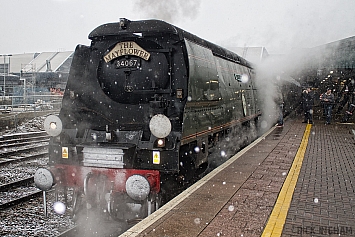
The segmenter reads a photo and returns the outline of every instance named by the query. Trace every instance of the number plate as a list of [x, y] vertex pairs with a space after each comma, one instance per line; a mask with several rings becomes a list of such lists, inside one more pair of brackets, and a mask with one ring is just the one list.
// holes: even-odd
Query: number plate
[[117, 60], [116, 63], [116, 68], [136, 68], [140, 67], [140, 60], [138, 59], [124, 59], [120, 60]]

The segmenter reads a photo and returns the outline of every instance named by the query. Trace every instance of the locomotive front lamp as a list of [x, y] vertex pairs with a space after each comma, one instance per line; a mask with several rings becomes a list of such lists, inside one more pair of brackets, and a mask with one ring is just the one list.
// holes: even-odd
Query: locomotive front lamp
[[56, 129], [57, 127], [56, 123], [55, 122], [51, 122], [50, 125], [50, 129]]
[[157, 147], [161, 148], [164, 147], [165, 147], [165, 138], [160, 138], [158, 139], [157, 140]]

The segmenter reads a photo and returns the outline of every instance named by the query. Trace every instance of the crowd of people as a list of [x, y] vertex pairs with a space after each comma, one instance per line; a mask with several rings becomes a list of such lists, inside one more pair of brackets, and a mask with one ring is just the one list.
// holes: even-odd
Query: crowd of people
[[[320, 105], [322, 109], [323, 114], [322, 114], [325, 119], [325, 125], [329, 125], [332, 123], [332, 119], [333, 109], [338, 106], [336, 113], [339, 114], [343, 114], [342, 122], [348, 122], [349, 118], [352, 116], [355, 111], [355, 90], [354, 86], [345, 85], [342, 90], [337, 93], [337, 99], [332, 88], [328, 88], [320, 94], [319, 99]], [[301, 101], [301, 107], [304, 118], [302, 123], [313, 124], [314, 122], [313, 116], [314, 116], [315, 93], [310, 86], [306, 86], [302, 92]], [[280, 101], [275, 101], [279, 109], [280, 113], [278, 117], [277, 126], [279, 127], [283, 127], [283, 116], [282, 112], [283, 108], [283, 103], [280, 103]], [[344, 106], [346, 111], [342, 113]]]
[[[337, 113], [340, 114], [345, 104], [348, 103], [348, 108], [345, 113], [342, 122], [346, 122], [353, 112], [353, 107], [355, 108], [354, 104], [355, 102], [355, 93], [352, 89], [350, 92], [344, 90], [342, 94], [341, 92], [339, 100], [344, 97], [343, 101], [337, 101], [333, 92], [332, 93], [332, 88], [327, 88], [325, 92], [320, 94], [319, 98], [321, 106], [323, 110], [323, 117], [325, 117], [325, 124], [328, 125], [332, 123], [332, 117], [333, 109], [339, 104]], [[304, 117], [303, 123], [307, 123], [312, 124], [313, 122], [313, 113], [314, 101], [315, 97], [314, 93], [311, 89], [311, 87], [306, 87], [302, 94], [302, 102]]]

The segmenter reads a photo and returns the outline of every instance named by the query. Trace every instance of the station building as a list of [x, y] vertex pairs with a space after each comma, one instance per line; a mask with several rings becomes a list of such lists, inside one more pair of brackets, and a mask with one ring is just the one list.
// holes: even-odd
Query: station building
[[61, 52], [49, 52], [35, 53], [13, 54], [0, 55], [0, 104], [5, 105], [12, 105], [12, 106], [33, 104], [38, 101], [41, 103], [41, 101], [48, 100], [50, 95], [59, 95], [64, 91], [68, 76], [73, 54], [73, 51], [65, 51]]

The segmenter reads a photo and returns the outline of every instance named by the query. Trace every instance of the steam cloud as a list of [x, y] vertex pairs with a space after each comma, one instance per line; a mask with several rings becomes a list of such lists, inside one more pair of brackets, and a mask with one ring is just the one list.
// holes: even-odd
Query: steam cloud
[[218, 143], [218, 145], [210, 151], [211, 153], [208, 158], [209, 160], [209, 168], [212, 170], [222, 164], [238, 152], [239, 150], [248, 145], [252, 142], [258, 137], [258, 133], [256, 125], [254, 122], [251, 122], [249, 126], [240, 126], [234, 127], [229, 135]]
[[201, 0], [189, 1], [170, 0], [168, 1], [144, 0], [136, 0], [135, 7], [144, 10], [145, 17], [160, 19], [166, 21], [170, 23], [176, 23], [181, 18], [187, 18], [191, 20], [197, 18], [198, 12], [200, 6]]
[[261, 132], [265, 132], [276, 123], [278, 112], [277, 104], [276, 103], [277, 87], [276, 80], [273, 73], [272, 66], [270, 68], [270, 64], [263, 64], [258, 66], [256, 70], [257, 74], [257, 77], [255, 82], [258, 89], [258, 100], [261, 104], [259, 105], [262, 111], [262, 116], [260, 120], [260, 124]]
[[301, 71], [303, 70], [302, 60], [289, 60], [285, 57], [276, 58], [267, 60], [258, 64], [255, 69], [256, 71], [256, 77], [255, 84], [258, 90], [258, 95], [259, 105], [262, 111], [262, 116], [260, 120], [260, 130], [261, 134], [266, 131], [271, 127], [274, 126], [279, 116], [280, 104], [283, 101], [288, 110], [296, 104], [298, 99], [298, 95], [290, 101], [287, 94], [294, 92], [290, 91], [282, 91], [283, 86], [292, 84], [300, 88], [300, 83], [291, 77], [295, 72], [295, 68]]

